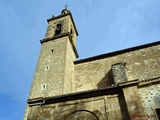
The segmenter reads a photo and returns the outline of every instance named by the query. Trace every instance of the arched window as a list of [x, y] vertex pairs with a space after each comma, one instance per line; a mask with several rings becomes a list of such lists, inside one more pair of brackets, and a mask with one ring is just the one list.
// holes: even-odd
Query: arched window
[[58, 35], [61, 34], [62, 30], [62, 24], [57, 24], [56, 27], [54, 34], [54, 35]]

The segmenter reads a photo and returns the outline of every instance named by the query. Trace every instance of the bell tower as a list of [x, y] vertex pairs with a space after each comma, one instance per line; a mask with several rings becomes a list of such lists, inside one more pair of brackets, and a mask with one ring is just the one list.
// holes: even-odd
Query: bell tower
[[74, 63], [73, 63], [78, 56], [78, 54], [76, 50], [76, 36], [78, 36], [78, 33], [76, 29], [72, 15], [70, 11], [66, 9], [64, 9], [59, 16], [53, 16], [49, 19], [46, 21], [48, 22], [48, 26], [45, 37], [44, 39], [40, 40], [42, 46], [39, 57], [38, 62], [33, 80], [33, 81], [29, 96], [29, 99], [41, 98], [55, 96], [70, 93], [73, 91], [74, 82]]

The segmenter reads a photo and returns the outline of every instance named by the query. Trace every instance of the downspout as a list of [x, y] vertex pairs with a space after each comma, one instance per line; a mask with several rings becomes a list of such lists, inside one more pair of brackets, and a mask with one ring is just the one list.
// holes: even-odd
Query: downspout
[[41, 105], [45, 103], [45, 100], [41, 101], [43, 102], [33, 103], [29, 104], [29, 107], [39, 105]]

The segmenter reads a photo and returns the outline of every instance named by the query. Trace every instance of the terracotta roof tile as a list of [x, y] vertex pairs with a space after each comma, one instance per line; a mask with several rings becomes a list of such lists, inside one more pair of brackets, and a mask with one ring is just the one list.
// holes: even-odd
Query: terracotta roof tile
[[45, 97], [43, 98], [44, 97], [40, 97], [26, 100], [29, 102], [33, 102], [39, 100], [47, 99], [54, 98], [62, 97], [69, 96], [73, 95], [86, 93], [91, 92], [102, 90], [103, 90], [107, 89], [105, 90], [109, 89], [113, 89], [118, 86], [112, 86], [108, 87], [99, 89], [94, 89], [83, 91], [71, 93], [58, 95]]
[[148, 79], [147, 79], [139, 81], [139, 85], [144, 85], [149, 83], [160, 82], [160, 76], [157, 77]]
[[138, 84], [136, 85], [140, 84], [138, 85], [146, 84], [159, 81], [160, 83], [160, 76], [157, 77], [149, 79], [147, 79], [139, 81], [139, 79], [131, 80], [123, 82], [120, 82], [118, 85], [118, 86], [110, 86], [105, 88], [97, 89], [93, 89], [84, 91], [76, 92], [72, 93], [64, 94], [53, 96], [43, 97], [45, 98], [41, 97], [30, 99], [26, 100], [29, 102], [32, 102], [45, 99], [52, 99], [60, 97], [65, 97], [74, 95], [79, 94], [87, 93], [88, 92], [92, 92], [100, 90], [102, 90], [107, 89], [105, 90], [109, 89], [107, 90], [116, 88], [119, 86], [123, 86], [134, 84]]
[[133, 80], [131, 80], [123, 82], [121, 82], [117, 85], [121, 86], [128, 85], [136, 83], [138, 83], [140, 81], [137, 79]]

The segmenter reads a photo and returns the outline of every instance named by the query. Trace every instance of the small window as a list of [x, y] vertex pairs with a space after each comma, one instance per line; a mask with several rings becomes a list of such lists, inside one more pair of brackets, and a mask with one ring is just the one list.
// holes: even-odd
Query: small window
[[54, 49], [51, 50], [53, 54], [54, 50]]
[[42, 90], [44, 90], [46, 89], [46, 84], [42, 84], [42, 88], [41, 86]]
[[47, 66], [46, 65], [45, 70], [49, 70], [49, 66]]

